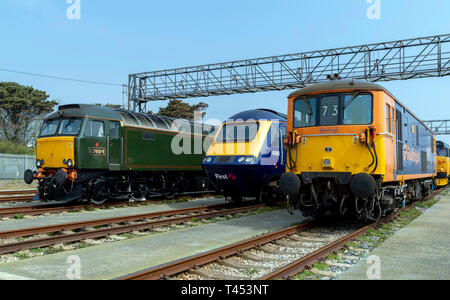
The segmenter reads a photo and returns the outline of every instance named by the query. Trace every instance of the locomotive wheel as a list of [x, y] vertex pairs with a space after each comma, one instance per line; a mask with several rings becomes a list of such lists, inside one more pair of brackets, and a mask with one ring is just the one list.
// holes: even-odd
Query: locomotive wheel
[[137, 194], [135, 197], [135, 194], [132, 193], [130, 197], [130, 199], [134, 202], [143, 202], [147, 200], [146, 197], [141, 194]]
[[108, 199], [107, 198], [95, 197], [97, 198], [92, 198], [90, 199], [90, 203], [96, 205], [101, 205], [105, 203]]
[[90, 181], [88, 186], [89, 186], [90, 203], [96, 205], [101, 205], [105, 203], [108, 199], [107, 197], [102, 196], [101, 197], [102, 193], [106, 193], [107, 189], [106, 188], [106, 181], [102, 178], [97, 178]]
[[136, 202], [143, 202], [147, 200], [146, 197], [148, 190], [146, 186], [142, 184], [139, 184], [137, 188], [137, 191], [133, 193], [131, 193], [130, 198], [131, 201]]

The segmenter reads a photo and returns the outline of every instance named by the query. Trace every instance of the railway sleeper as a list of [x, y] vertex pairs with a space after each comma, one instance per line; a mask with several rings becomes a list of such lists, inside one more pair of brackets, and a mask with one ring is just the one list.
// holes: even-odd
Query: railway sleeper
[[316, 239], [316, 240], [322, 238], [324, 234], [322, 233], [305, 232], [302, 232], [298, 233], [299, 236], [303, 238]]
[[244, 269], [242, 270], [250, 269], [254, 269], [254, 268], [258, 269], [262, 269], [266, 270], [271, 268], [263, 266], [252, 266], [237, 262], [233, 262], [228, 259], [226, 260], [221, 260], [217, 262], [220, 265], [233, 268], [236, 269]]
[[74, 232], [69, 230], [61, 230], [63, 231], [59, 231], [58, 234], [65, 235], [70, 235], [74, 234]]
[[[265, 253], [268, 254], [280, 254], [280, 252], [276, 250], [272, 250], [267, 248], [268, 247], [261, 246], [259, 247], [255, 247], [254, 249]], [[271, 245], [277, 245], [275, 244], [271, 243], [273, 244]]]
[[[265, 258], [260, 257], [256, 255], [254, 255], [250, 253], [244, 252], [246, 253], [240, 253], [235, 256], [246, 260], [248, 260], [258, 262], [267, 262], [267, 259]], [[271, 259], [271, 261], [275, 261], [284, 262], [284, 260], [280, 259]]]
[[190, 271], [191, 273], [206, 279], [217, 280], [234, 280], [232, 281], [239, 280], [244, 280], [248, 279], [248, 277], [232, 276], [234, 275], [223, 274], [207, 270], [195, 269], [197, 270], [192, 270]]
[[299, 245], [299, 242], [295, 242], [283, 241], [282, 240], [273, 242], [275, 245], [278, 245], [290, 248], [295, 248], [293, 249], [301, 247], [301, 245]]
[[328, 240], [324, 239], [317, 238], [313, 237], [303, 236], [291, 236], [287, 238], [290, 240], [292, 240], [298, 243], [313, 243], [311, 242], [320, 243], [325, 243], [329, 242]]
[[[122, 225], [115, 223], [108, 225], [110, 228], [117, 228], [122, 227]], [[127, 222], [127, 225], [131, 225], [133, 224], [128, 224]]]

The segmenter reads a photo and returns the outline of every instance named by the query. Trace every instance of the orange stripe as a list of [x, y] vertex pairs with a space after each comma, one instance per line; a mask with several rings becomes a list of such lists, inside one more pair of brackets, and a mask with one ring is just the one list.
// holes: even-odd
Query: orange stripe
[[435, 173], [433, 174], [424, 174], [418, 175], [420, 174], [406, 175], [397, 175], [397, 180], [389, 181], [385, 181], [385, 183], [388, 182], [397, 182], [401, 181], [401, 178], [403, 178], [403, 180], [410, 180], [419, 179], [428, 178], [432, 179], [438, 175]]
[[414, 175], [397, 175], [397, 178], [402, 177], [404, 178], [404, 180], [420, 179], [425, 178], [432, 178], [437, 176], [437, 173], [433, 173], [435, 174], [430, 174]]

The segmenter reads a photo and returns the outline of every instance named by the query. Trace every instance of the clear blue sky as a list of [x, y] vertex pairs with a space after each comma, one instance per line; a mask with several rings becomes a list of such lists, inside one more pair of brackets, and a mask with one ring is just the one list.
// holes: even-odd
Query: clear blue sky
[[[125, 84], [129, 73], [139, 72], [249, 58], [307, 51], [441, 34], [450, 33], [450, 0], [381, 0], [381, 20], [369, 20], [365, 14], [369, 5], [365, 0], [348, 0], [234, 1], [169, 1], [133, 0], [127, 1], [81, 0], [81, 20], [69, 20], [65, 14], [69, 5], [65, 0], [0, 0], [0, 68], [89, 80]], [[383, 83], [387, 88], [422, 119], [450, 119], [449, 96], [450, 77]], [[101, 86], [33, 77], [0, 71], [0, 81], [14, 81], [45, 90], [60, 103], [122, 103], [121, 87]], [[243, 110], [263, 107], [285, 112], [287, 91], [188, 100], [192, 103], [206, 101], [210, 106], [207, 112], [207, 118], [224, 119]], [[156, 112], [163, 102], [151, 103], [148, 108]]]

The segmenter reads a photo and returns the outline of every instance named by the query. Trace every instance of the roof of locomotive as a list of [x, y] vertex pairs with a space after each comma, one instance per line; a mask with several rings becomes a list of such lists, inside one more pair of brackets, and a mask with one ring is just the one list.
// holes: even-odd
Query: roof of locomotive
[[[196, 122], [184, 120], [180, 121], [173, 118], [166, 117], [133, 112], [127, 110], [110, 108], [98, 105], [86, 104], [72, 104], [70, 105], [64, 105], [59, 107], [57, 111], [51, 113], [44, 118], [47, 119], [52, 119], [66, 116], [69, 117], [91, 117], [112, 120], [122, 121], [125, 125], [153, 129], [159, 129], [171, 131], [176, 131], [185, 132], [190, 131], [188, 127], [193, 127], [191, 126], [185, 126], [186, 122], [193, 124]], [[214, 131], [216, 127], [203, 123], [204, 133], [208, 134]]]
[[346, 90], [350, 89], [355, 90], [375, 90], [384, 91], [390, 94], [390, 92], [382, 86], [378, 84], [366, 81], [356, 80], [332, 80], [325, 82], [311, 85], [304, 88], [296, 91], [290, 94], [289, 97], [293, 97], [317, 92], [323, 92], [333, 90]]
[[401, 102], [391, 93], [387, 89], [382, 86], [378, 84], [366, 81], [360, 80], [329, 80], [329, 81], [321, 83], [311, 85], [302, 89], [297, 90], [289, 95], [289, 98], [294, 97], [305, 95], [318, 92], [336, 91], [343, 90], [370, 91], [384, 91], [389, 95], [401, 106], [419, 122], [429, 131], [434, 134], [435, 134], [426, 124], [413, 113]]
[[94, 117], [121, 121], [122, 119], [118, 113], [114, 109], [97, 105], [85, 104], [71, 104], [69, 105], [63, 105], [58, 107], [58, 110], [51, 113], [46, 116], [45, 119], [52, 119], [66, 116], [83, 117]]
[[244, 121], [259, 120], [276, 120], [286, 122], [287, 120], [287, 115], [272, 110], [266, 109], [256, 109], [254, 110], [250, 110], [239, 113], [228, 119], [231, 120], [240, 120]]

